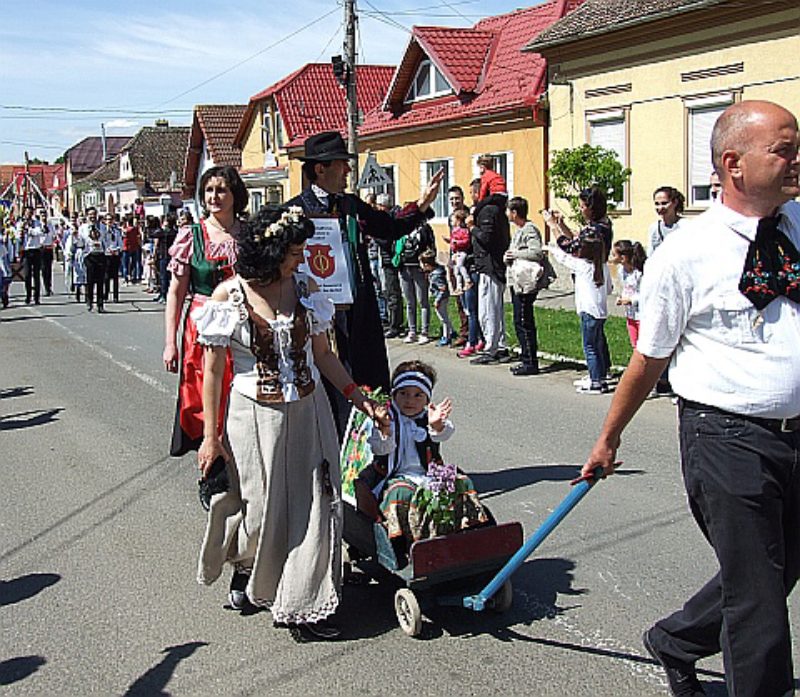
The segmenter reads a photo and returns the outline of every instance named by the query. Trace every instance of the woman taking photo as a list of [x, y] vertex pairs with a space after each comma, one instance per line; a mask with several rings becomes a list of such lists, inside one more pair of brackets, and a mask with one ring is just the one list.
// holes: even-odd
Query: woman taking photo
[[[203, 434], [202, 378], [203, 366], [203, 350], [196, 343], [196, 327], [190, 313], [205, 303], [220, 282], [232, 276], [237, 253], [233, 235], [239, 231], [239, 217], [245, 210], [248, 200], [246, 188], [233, 166], [211, 167], [203, 174], [200, 184], [206, 216], [199, 224], [181, 228], [169, 252], [171, 260], [167, 266], [172, 275], [168, 292], [165, 313], [165, 346], [162, 360], [168, 372], [179, 372], [179, 394], [170, 452], [174, 456], [180, 456], [199, 447]], [[188, 308], [184, 308], [187, 297], [191, 299]], [[227, 396], [224, 391], [220, 398], [225, 403]]]
[[[298, 206], [288, 210], [269, 206], [252, 218], [239, 235], [238, 275], [217, 287], [211, 299], [192, 313], [198, 328], [198, 342], [206, 347], [203, 398], [205, 421], [204, 437], [198, 455], [204, 477], [218, 458], [226, 460], [230, 488], [211, 497], [208, 524], [199, 562], [198, 581], [211, 585], [221, 574], [225, 561], [235, 565], [230, 588], [230, 605], [241, 610], [249, 604], [270, 608], [275, 623], [291, 627], [295, 640], [336, 638], [340, 631], [327, 620], [338, 608], [340, 587], [341, 506], [337, 435], [327, 395], [321, 385], [320, 373], [354, 405], [374, 417], [375, 411], [330, 348], [327, 337], [335, 312], [333, 303], [318, 293], [316, 283], [296, 270], [304, 260], [305, 243], [315, 229]], [[233, 357], [234, 373], [223, 437], [217, 428], [228, 351]]]

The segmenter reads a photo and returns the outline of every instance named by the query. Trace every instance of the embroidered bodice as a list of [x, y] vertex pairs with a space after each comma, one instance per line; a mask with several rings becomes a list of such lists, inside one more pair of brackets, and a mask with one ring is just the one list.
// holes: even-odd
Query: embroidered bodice
[[210, 300], [191, 314], [198, 327], [198, 342], [204, 345], [230, 347], [234, 363], [233, 388], [245, 396], [262, 403], [278, 403], [298, 400], [312, 392], [320, 376], [312, 358], [311, 337], [327, 330], [331, 325], [335, 310], [332, 302], [320, 294], [309, 292], [307, 276], [296, 274], [294, 280], [298, 301], [291, 316], [268, 319], [255, 312], [249, 302], [238, 276], [227, 283], [228, 300], [221, 302]]

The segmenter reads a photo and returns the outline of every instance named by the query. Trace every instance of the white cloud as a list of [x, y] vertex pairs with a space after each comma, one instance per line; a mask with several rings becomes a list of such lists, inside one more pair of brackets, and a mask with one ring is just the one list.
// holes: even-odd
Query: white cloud
[[108, 129], [129, 129], [140, 124], [138, 122], [127, 119], [121, 118], [119, 119], [114, 119], [105, 123], [105, 127]]

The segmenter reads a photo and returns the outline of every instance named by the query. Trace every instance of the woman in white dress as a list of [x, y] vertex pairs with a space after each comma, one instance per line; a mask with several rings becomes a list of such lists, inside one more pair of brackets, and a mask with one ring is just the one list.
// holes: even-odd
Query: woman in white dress
[[[208, 302], [192, 314], [198, 328], [198, 342], [206, 346], [203, 389], [204, 437], [198, 453], [200, 468], [206, 474], [218, 457], [226, 459], [229, 489], [212, 497], [197, 579], [206, 585], [215, 582], [227, 561], [235, 566], [229, 595], [232, 606], [243, 610], [248, 603], [269, 608], [276, 623], [290, 627], [296, 640], [337, 638], [340, 630], [328, 620], [338, 607], [340, 591], [341, 502], [337, 436], [328, 400], [320, 378], [320, 372], [358, 408], [375, 416], [375, 405], [363, 395], [330, 348], [327, 336], [334, 314], [334, 304], [317, 291], [316, 283], [296, 270], [304, 260], [305, 241], [313, 234], [313, 225], [298, 208], [266, 207], [237, 234], [239, 254], [236, 264], [237, 275], [219, 285]], [[232, 351], [234, 375], [223, 438], [218, 436], [216, 428], [227, 347]]]

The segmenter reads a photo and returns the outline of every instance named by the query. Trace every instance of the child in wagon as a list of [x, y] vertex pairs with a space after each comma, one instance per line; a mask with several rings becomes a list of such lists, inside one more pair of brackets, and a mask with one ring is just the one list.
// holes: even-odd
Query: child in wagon
[[[429, 483], [429, 464], [444, 468], [439, 445], [451, 437], [455, 429], [449, 418], [452, 411], [452, 401], [448, 398], [437, 404], [432, 401], [432, 391], [436, 381], [436, 370], [420, 360], [399, 363], [393, 374], [391, 382], [391, 400], [376, 417], [369, 442], [374, 458], [372, 464], [362, 471], [356, 483], [356, 496], [359, 510], [378, 520], [383, 520], [396, 551], [404, 552], [412, 541], [438, 532], [430, 522], [414, 510], [415, 493]], [[461, 529], [485, 523], [490, 519], [479, 501], [471, 481], [460, 473], [455, 504], [455, 529]]]

